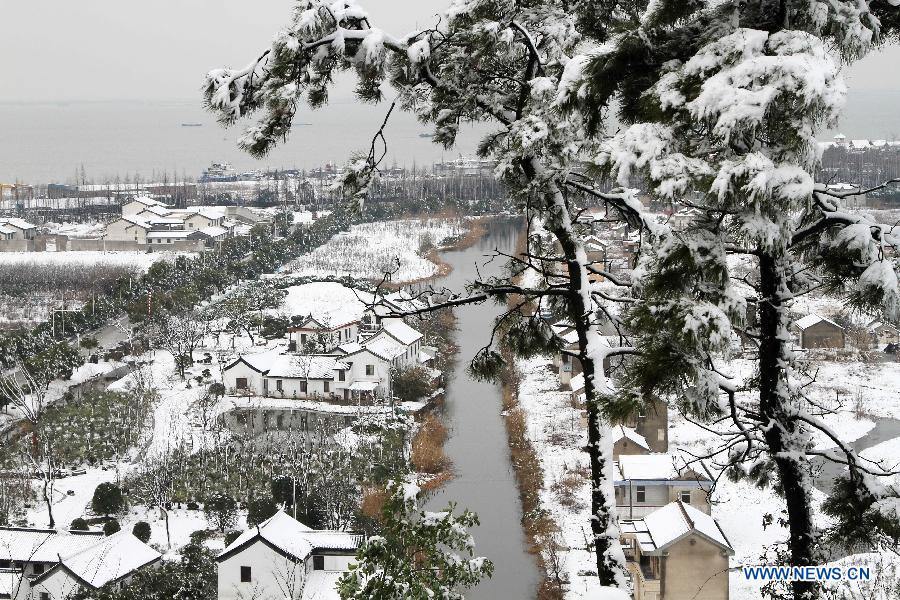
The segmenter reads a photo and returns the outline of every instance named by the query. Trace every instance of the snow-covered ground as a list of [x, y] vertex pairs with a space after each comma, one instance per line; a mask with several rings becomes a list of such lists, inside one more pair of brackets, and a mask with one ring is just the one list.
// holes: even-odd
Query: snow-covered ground
[[144, 252], [88, 251], [68, 251], [64, 252], [0, 252], [0, 263], [21, 265], [25, 267], [32, 265], [58, 264], [65, 265], [104, 265], [127, 266], [142, 270], [146, 270], [154, 263], [160, 260], [173, 261], [180, 253], [167, 251], [148, 253]]
[[74, 238], [96, 238], [100, 237], [105, 233], [106, 223], [89, 221], [81, 223], [59, 223], [51, 222], [45, 223], [43, 227], [49, 234], [63, 235]]
[[[590, 488], [585, 473], [588, 466], [586, 454], [581, 449], [587, 441], [583, 411], [572, 409], [568, 391], [562, 391], [549, 359], [536, 358], [517, 362], [520, 378], [519, 402], [526, 414], [528, 433], [544, 470], [544, 486], [540, 496], [542, 505], [554, 518], [562, 536], [561, 568], [569, 582], [566, 598], [579, 600], [593, 597], [594, 578], [577, 575], [593, 569], [594, 555], [584, 550], [589, 512]], [[872, 417], [900, 417], [900, 366], [896, 363], [849, 363], [821, 362], [816, 382], [806, 391], [814, 398], [830, 407], [842, 406], [837, 413], [824, 417], [828, 426], [845, 441], [857, 441], [876, 426]], [[787, 537], [786, 529], [777, 524], [784, 505], [771, 489], [761, 489], [746, 481], [733, 482], [722, 476], [714, 491], [712, 512], [735, 549], [735, 555], [731, 560], [731, 600], [761, 600], [760, 583], [745, 580], [739, 569], [742, 565], [759, 565], [765, 549]], [[677, 454], [686, 450], [696, 454], [720, 441], [715, 435], [691, 423], [672, 410], [669, 425], [670, 453]], [[882, 443], [862, 452], [863, 457], [885, 461], [886, 468], [900, 463], [900, 437]], [[848, 382], [856, 382], [864, 392], [861, 417], [856, 416], [856, 391], [847, 389]], [[746, 376], [749, 364], [735, 360], [731, 366], [735, 375]], [[814, 440], [820, 448], [833, 445], [824, 437]], [[825, 495], [813, 489], [815, 502], [820, 502]], [[765, 515], [773, 515], [774, 522], [763, 527]], [[581, 471], [581, 479], [565, 477]], [[864, 562], [864, 556], [847, 558]], [[840, 388], [837, 400], [833, 391]], [[560, 493], [566, 487], [571, 493]]]
[[380, 279], [387, 270], [393, 272], [392, 281], [401, 282], [427, 278], [436, 274], [438, 267], [419, 253], [424, 241], [438, 246], [446, 239], [460, 235], [467, 229], [463, 219], [437, 219], [414, 219], [353, 225], [350, 231], [335, 236], [327, 243], [308, 254], [300, 257], [285, 267], [282, 271], [299, 275], [344, 276], [348, 275], [357, 278]]

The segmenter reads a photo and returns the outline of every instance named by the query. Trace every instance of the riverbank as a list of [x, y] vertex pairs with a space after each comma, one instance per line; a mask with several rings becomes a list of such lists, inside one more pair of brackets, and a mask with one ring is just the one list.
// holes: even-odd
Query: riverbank
[[[560, 555], [561, 543], [558, 526], [552, 514], [541, 506], [541, 492], [544, 487], [544, 473], [538, 453], [528, 434], [528, 414], [520, 401], [521, 378], [513, 355], [505, 350], [503, 354], [506, 365], [501, 377], [503, 415], [510, 455], [515, 472], [518, 492], [523, 511], [522, 523], [528, 542], [528, 549], [543, 576], [536, 592], [537, 600], [560, 600], [564, 597], [562, 585], [563, 577]], [[515, 254], [519, 255], [526, 251], [526, 233], [524, 229], [516, 242]], [[512, 295], [507, 302], [507, 308], [518, 306], [520, 299]]]

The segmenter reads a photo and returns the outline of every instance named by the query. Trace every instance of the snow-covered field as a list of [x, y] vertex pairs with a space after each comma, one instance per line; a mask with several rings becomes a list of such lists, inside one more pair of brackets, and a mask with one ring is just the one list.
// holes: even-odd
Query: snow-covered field
[[154, 263], [160, 260], [172, 261], [181, 253], [173, 252], [155, 252], [151, 253], [141, 252], [89, 251], [69, 251], [65, 252], [0, 252], [0, 264], [9, 265], [21, 265], [24, 269], [31, 265], [108, 265], [132, 267], [142, 270], [146, 270]]
[[358, 278], [380, 279], [386, 271], [392, 271], [391, 281], [401, 282], [427, 278], [436, 274], [438, 266], [420, 254], [420, 249], [429, 243], [438, 246], [446, 239], [465, 233], [466, 223], [461, 219], [417, 219], [370, 223], [352, 226], [350, 231], [337, 235], [326, 244], [290, 263], [281, 271], [303, 276], [350, 276]]

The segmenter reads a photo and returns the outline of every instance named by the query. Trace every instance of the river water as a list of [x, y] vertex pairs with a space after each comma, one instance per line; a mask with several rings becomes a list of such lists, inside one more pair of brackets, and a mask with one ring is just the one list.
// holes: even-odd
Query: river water
[[[487, 556], [495, 564], [495, 573], [467, 595], [470, 600], [524, 600], [535, 596], [539, 577], [534, 559], [526, 551], [526, 541], [521, 522], [522, 513], [513, 469], [509, 456], [505, 427], [501, 414], [501, 394], [499, 385], [473, 380], [466, 371], [468, 360], [489, 340], [494, 319], [503, 309], [494, 303], [456, 308], [458, 323], [457, 342], [460, 348], [459, 359], [449, 375], [445, 403], [445, 422], [451, 431], [445, 450], [453, 461], [455, 477], [430, 500], [429, 509], [441, 509], [450, 501], [456, 502], [460, 511], [465, 507], [478, 513], [482, 525], [474, 531], [477, 555]], [[472, 248], [442, 253], [441, 257], [453, 267], [452, 273], [435, 283], [456, 291], [475, 278], [477, 264], [481, 277], [500, 274], [505, 261], [499, 260], [484, 264], [494, 248], [509, 253], [513, 252], [521, 227], [513, 220], [494, 220], [487, 223], [487, 232]]]

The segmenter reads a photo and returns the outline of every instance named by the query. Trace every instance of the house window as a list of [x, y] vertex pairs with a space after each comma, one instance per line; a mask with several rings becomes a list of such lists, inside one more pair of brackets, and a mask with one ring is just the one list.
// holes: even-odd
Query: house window
[[308, 382], [304, 380], [300, 382], [300, 391], [305, 394], [308, 390]]
[[276, 381], [276, 390], [280, 392], [283, 391], [283, 380], [279, 379], [277, 380]]
[[301, 345], [305, 345], [307, 340], [307, 335], [303, 333], [301, 333], [300, 338]]
[[240, 581], [246, 583], [251, 581], [251, 566], [240, 566]]
[[40, 592], [39, 598], [41, 599], [39, 600], [50, 600], [50, 598], [49, 593], [45, 592]]
[[45, 568], [44, 564], [42, 563], [34, 563], [32, 567], [33, 569], [33, 574], [38, 575], [42, 574], [44, 572]]
[[328, 381], [324, 381], [323, 384], [324, 388], [324, 392], [328, 393], [329, 391], [330, 393], [330, 382]]
[[346, 374], [345, 370], [339, 370], [338, 373], [338, 380], [342, 382], [346, 380]]
[[691, 492], [688, 490], [684, 490], [680, 492], [680, 498], [681, 502], [686, 503], [690, 503], [691, 501]]
[[636, 486], [636, 502], [642, 503], [646, 502], [646, 486]]
[[318, 571], [324, 570], [324, 556], [318, 555], [313, 555], [313, 569]]
[[367, 364], [365, 370], [366, 376], [374, 376], [375, 372], [375, 365], [369, 364]]
[[236, 378], [236, 388], [239, 389], [247, 389], [248, 385], [247, 378]]

